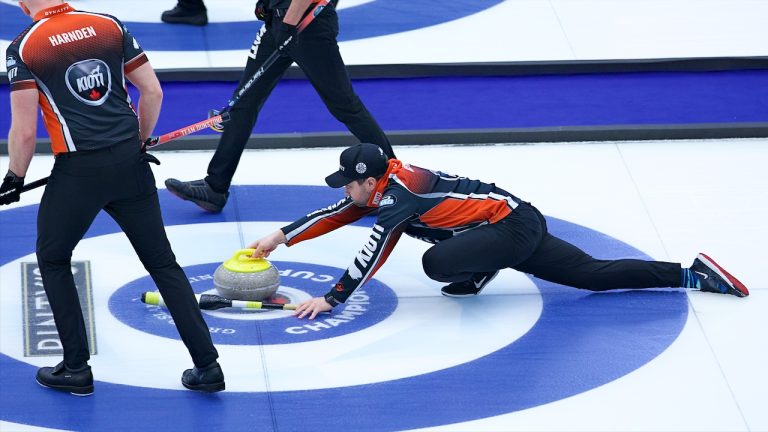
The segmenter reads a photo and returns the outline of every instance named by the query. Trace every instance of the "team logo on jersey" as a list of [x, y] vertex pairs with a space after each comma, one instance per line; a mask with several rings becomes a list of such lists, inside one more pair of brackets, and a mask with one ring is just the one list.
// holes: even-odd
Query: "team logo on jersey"
[[89, 59], [72, 64], [66, 71], [66, 83], [71, 93], [79, 100], [87, 105], [96, 106], [102, 105], [106, 100], [111, 90], [111, 76], [109, 68], [107, 64], [101, 60], [95, 59]]
[[364, 275], [369, 273], [369, 267], [374, 256], [379, 247], [379, 241], [381, 241], [384, 228], [376, 223], [373, 227], [372, 232], [367, 242], [364, 246], [358, 253], [352, 265], [348, 268], [349, 276], [354, 280], [360, 280]]
[[396, 197], [392, 195], [386, 195], [380, 200], [379, 205], [381, 207], [392, 205], [396, 203]]
[[15, 57], [11, 56], [8, 56], [6, 60], [6, 69], [10, 69], [11, 67], [15, 66], [17, 62], [16, 61]]

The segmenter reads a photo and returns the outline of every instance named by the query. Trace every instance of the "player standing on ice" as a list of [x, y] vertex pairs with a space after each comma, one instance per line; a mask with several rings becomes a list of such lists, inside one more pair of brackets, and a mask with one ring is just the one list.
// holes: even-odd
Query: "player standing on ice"
[[[0, 188], [0, 206], [18, 201], [35, 148], [38, 107], [42, 109], [55, 161], [38, 213], [37, 258], [45, 289], [64, 351], [64, 359], [57, 366], [39, 368], [36, 380], [43, 386], [83, 396], [94, 392], [87, 335], [71, 268], [72, 252], [102, 209], [119, 224], [165, 299], [179, 333], [196, 366], [183, 372], [181, 384], [190, 389], [211, 392], [225, 389], [224, 375], [217, 361], [218, 355], [186, 275], [177, 262], [165, 232], [154, 178], [148, 162], [159, 163], [153, 156], [142, 152], [142, 143], [153, 132], [160, 110], [163, 91], [141, 47], [118, 19], [108, 15], [76, 11], [65, 2], [54, 0], [23, 0], [19, 6], [35, 21], [13, 41], [7, 51], [6, 60], [9, 72], [12, 121], [9, 137], [9, 169]], [[140, 93], [137, 116], [125, 87], [125, 78], [136, 85]]]

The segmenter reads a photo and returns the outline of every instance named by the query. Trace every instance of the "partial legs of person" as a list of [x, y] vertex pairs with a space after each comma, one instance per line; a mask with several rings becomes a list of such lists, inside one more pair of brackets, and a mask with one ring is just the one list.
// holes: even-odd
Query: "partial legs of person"
[[[336, 41], [338, 30], [338, 18], [334, 7], [328, 6], [303, 32], [296, 47], [292, 50], [292, 54], [334, 116], [343, 123], [362, 142], [368, 142], [379, 145], [390, 158], [395, 156], [390, 143], [381, 128], [354, 92]], [[220, 212], [226, 204], [230, 185], [245, 147], [256, 123], [259, 111], [289, 66], [295, 59], [280, 57], [243, 96], [230, 111], [230, 120], [224, 124], [224, 130], [214, 155], [210, 161], [205, 179], [190, 181], [168, 179], [165, 183], [169, 191], [180, 198], [191, 201], [208, 212]], [[265, 25], [256, 37], [238, 88], [242, 86], [263, 64], [276, 48], [270, 25]]]
[[443, 282], [450, 282], [440, 290], [443, 295], [454, 297], [474, 296], [480, 293], [496, 275], [500, 269], [511, 267], [527, 259], [537, 248], [545, 228], [540, 223], [532, 210], [519, 210], [526, 205], [521, 204], [516, 211], [506, 218], [494, 224], [485, 225], [460, 234], [447, 240], [443, 240], [427, 250], [423, 256], [422, 261], [425, 273], [432, 279]]
[[132, 176], [136, 178], [133, 188], [135, 192], [131, 192], [130, 181], [121, 197], [105, 206], [105, 210], [118, 223], [129, 239], [139, 258], [157, 286], [169, 310], [183, 342], [187, 348], [194, 362], [194, 368], [185, 371], [182, 377], [182, 383], [187, 388], [209, 392], [224, 390], [225, 386], [223, 373], [217, 361], [218, 354], [212, 342], [208, 327], [203, 318], [192, 288], [186, 275], [177, 262], [165, 232], [153, 175], [147, 162], [138, 161], [125, 177]]
[[316, 90], [329, 110], [336, 119], [343, 123], [358, 140], [378, 145], [389, 158], [394, 158], [395, 154], [387, 137], [377, 122], [364, 105], [353, 89], [346, 67], [340, 54], [337, 41], [338, 29], [338, 18], [335, 7], [328, 6], [303, 32], [293, 52], [293, 56]]
[[90, 357], [87, 335], [78, 295], [71, 269], [71, 259], [73, 251], [106, 201], [106, 195], [99, 190], [98, 178], [78, 176], [79, 166], [77, 159], [64, 156], [57, 158], [38, 210], [37, 227], [38, 233], [36, 250], [38, 263], [44, 287], [54, 318], [63, 350], [63, 361], [54, 367], [43, 367], [38, 370], [37, 381], [43, 386], [83, 396], [93, 393], [93, 375], [87, 363]]
[[455, 297], [478, 295], [500, 269], [509, 267], [545, 280], [572, 287], [594, 291], [603, 291], [617, 289], [629, 289], [683, 287], [743, 297], [750, 293], [742, 283], [704, 254], [700, 254], [690, 268], [684, 268], [678, 263], [632, 259], [604, 260], [596, 259], [577, 247], [548, 233], [544, 217], [533, 207], [527, 204], [521, 204], [512, 215], [497, 223], [480, 227], [439, 243], [427, 251], [423, 258], [424, 269], [429, 277], [436, 280], [451, 283], [441, 289], [443, 295]]
[[[748, 295], [746, 287], [712, 261], [705, 265], [701, 258], [707, 255], [700, 255], [691, 268], [684, 268], [678, 263], [633, 259], [600, 260], [594, 258], [579, 248], [547, 232], [544, 217], [537, 211], [545, 232], [540, 244], [529, 258], [512, 267], [518, 270], [548, 281], [572, 287], [594, 291], [603, 291], [619, 289], [670, 288], [695, 288], [704, 291], [735, 295], [741, 297]], [[697, 268], [702, 275], [696, 273]]]
[[208, 23], [207, 10], [204, 4], [203, 0], [178, 0], [177, 5], [173, 8], [162, 13], [161, 20], [166, 23], [177, 24], [188, 24], [192, 25], [203, 26]]
[[681, 267], [679, 263], [673, 263], [632, 259], [603, 260], [594, 258], [582, 250], [571, 244], [547, 233], [539, 246], [529, 259], [513, 267], [518, 270], [548, 281], [572, 287], [594, 291], [603, 291], [615, 289], [630, 289], [672, 287], [680, 287]]
[[[577, 247], [548, 233], [545, 228], [545, 234], [539, 246], [530, 257], [512, 268], [551, 282], [592, 291], [605, 291], [618, 289], [669, 288], [696, 288], [703, 291], [734, 295], [740, 297], [747, 296], [749, 292], [744, 285], [721, 269], [723, 274], [728, 276], [720, 277], [698, 257], [691, 268], [684, 268], [678, 263], [632, 259], [603, 260], [594, 258]], [[701, 277], [695, 273], [695, 268], [707, 272], [708, 278]], [[546, 222], [541, 214], [535, 211], [545, 227]]]
[[[165, 295], [173, 299], [171, 312], [196, 364], [204, 369], [216, 364], [217, 354], [186, 277], [176, 263], [172, 253], [160, 251], [165, 247], [170, 251], [162, 224], [153, 177], [146, 163], [140, 160], [139, 141], [89, 153], [58, 156], [38, 212], [37, 255], [44, 286], [64, 350], [64, 360], [56, 366], [39, 368], [36, 380], [44, 386], [78, 395], [93, 394], [93, 376], [88, 362], [90, 355], [84, 321], [71, 269], [71, 253], [100, 210], [105, 208], [124, 229]], [[212, 374], [209, 368], [205, 374]]]
[[[293, 60], [281, 56], [253, 85], [234, 106], [230, 112], [230, 120], [226, 122], [216, 150], [208, 166], [207, 176], [203, 179], [192, 181], [181, 181], [173, 178], [166, 180], [165, 184], [169, 191], [180, 198], [191, 201], [208, 212], [220, 212], [226, 204], [229, 195], [228, 191], [242, 154], [255, 125], [261, 108]], [[272, 36], [264, 25], [258, 34], [251, 49], [238, 89], [262, 66], [264, 62], [275, 50], [275, 44]]]

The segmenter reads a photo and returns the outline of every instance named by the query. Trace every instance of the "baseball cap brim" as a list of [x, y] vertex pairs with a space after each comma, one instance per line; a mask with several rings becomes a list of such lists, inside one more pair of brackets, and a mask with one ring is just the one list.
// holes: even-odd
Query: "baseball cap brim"
[[341, 188], [355, 179], [349, 179], [343, 175], [342, 171], [336, 171], [330, 175], [325, 178], [327, 185], [332, 188]]

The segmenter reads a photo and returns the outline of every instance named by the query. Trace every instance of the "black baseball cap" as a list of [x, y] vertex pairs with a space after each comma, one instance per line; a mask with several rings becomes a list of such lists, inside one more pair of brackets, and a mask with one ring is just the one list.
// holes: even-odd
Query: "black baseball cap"
[[360, 143], [346, 149], [341, 153], [339, 170], [326, 177], [325, 181], [331, 188], [339, 188], [344, 186], [352, 181], [372, 177], [378, 177], [384, 174], [388, 167], [388, 158], [383, 152], [381, 148], [376, 145], [368, 143]]

